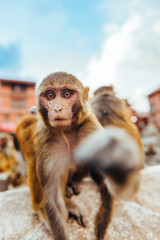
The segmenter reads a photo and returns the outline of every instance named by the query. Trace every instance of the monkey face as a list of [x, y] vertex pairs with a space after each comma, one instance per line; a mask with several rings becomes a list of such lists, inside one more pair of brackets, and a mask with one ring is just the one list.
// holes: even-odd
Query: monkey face
[[76, 90], [71, 89], [63, 87], [63, 88], [57, 87], [59, 88], [49, 88], [42, 92], [40, 96], [40, 100], [42, 104], [47, 111], [48, 122], [50, 126], [55, 127], [66, 127], [71, 126], [73, 116], [73, 112], [72, 110], [77, 101], [77, 96], [78, 94]]

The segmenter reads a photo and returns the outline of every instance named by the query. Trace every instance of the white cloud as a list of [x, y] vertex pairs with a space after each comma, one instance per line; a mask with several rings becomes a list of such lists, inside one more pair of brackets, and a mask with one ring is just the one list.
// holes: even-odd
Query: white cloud
[[[88, 74], [85, 79], [84, 83], [91, 86], [91, 91], [100, 86], [108, 84], [114, 85], [119, 96], [123, 98], [128, 98], [130, 102], [137, 111], [148, 111], [149, 109], [148, 102], [146, 96], [152, 91], [160, 86], [160, 69], [159, 65], [160, 61], [160, 14], [157, 14], [157, 9], [153, 8], [149, 10], [146, 6], [140, 13], [133, 12], [129, 18], [121, 25], [117, 25], [110, 23], [103, 26], [103, 31], [105, 31], [107, 35], [103, 43], [99, 56], [93, 56], [90, 60], [87, 67], [88, 69]], [[136, 6], [139, 1], [134, 1]]]

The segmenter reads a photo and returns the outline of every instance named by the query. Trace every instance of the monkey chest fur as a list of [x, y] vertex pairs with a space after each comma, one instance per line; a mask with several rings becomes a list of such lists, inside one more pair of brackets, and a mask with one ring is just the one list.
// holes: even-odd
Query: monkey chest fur
[[74, 133], [69, 135], [63, 133], [55, 139], [49, 147], [49, 153], [44, 160], [45, 162], [44, 166], [45, 170], [45, 175], [48, 176], [53, 176], [54, 179], [56, 179], [56, 181], [65, 182], [65, 178], [66, 180], [68, 176], [68, 171], [72, 169], [75, 169], [76, 167], [75, 163], [72, 158], [72, 152], [74, 148], [74, 146], [76, 142], [75, 134]]

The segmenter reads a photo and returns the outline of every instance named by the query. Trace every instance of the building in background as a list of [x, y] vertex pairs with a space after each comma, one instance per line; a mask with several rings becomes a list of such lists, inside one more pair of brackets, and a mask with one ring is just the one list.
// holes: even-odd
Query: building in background
[[150, 110], [151, 120], [156, 126], [160, 131], [160, 88], [158, 88], [158, 89], [154, 91], [148, 95], [148, 99], [150, 104]]
[[138, 128], [140, 132], [143, 131], [143, 130], [148, 124], [150, 120], [150, 112], [136, 112], [129, 103], [127, 99], [123, 99], [123, 101], [124, 101], [127, 108], [127, 111], [130, 117], [130, 120], [137, 125]]
[[35, 96], [35, 82], [23, 81], [12, 80], [0, 79], [0, 131], [5, 131], [10, 132], [14, 134], [17, 123], [22, 116], [28, 113], [29, 113], [30, 108], [35, 105], [36, 105]]
[[[149, 123], [150, 121], [150, 112], [135, 112], [135, 115], [134, 115], [136, 118], [137, 119], [136, 124], [140, 131], [141, 132], [144, 130]], [[133, 116], [132, 119], [134, 119]]]

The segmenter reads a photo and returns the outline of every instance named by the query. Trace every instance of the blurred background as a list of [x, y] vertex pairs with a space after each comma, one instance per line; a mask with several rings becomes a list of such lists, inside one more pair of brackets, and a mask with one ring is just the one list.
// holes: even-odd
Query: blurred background
[[[101, 86], [108, 85], [112, 85], [117, 96], [125, 100], [126, 105], [131, 121], [135, 123], [139, 128], [146, 151], [155, 154], [159, 154], [159, 146], [160, 116], [160, 6], [160, 1], [158, 0], [87, 0], [76, 1], [72, 0], [61, 0], [57, 1], [53, 0], [26, 0], [22, 1], [18, 0], [1, 0], [0, 3], [0, 135], [0, 145], [3, 146], [5, 141], [4, 133], [12, 135], [16, 151], [20, 151], [15, 135], [16, 124], [22, 116], [28, 113], [32, 107], [36, 105], [35, 96], [35, 88], [44, 77], [49, 74], [56, 71], [63, 71], [74, 74], [86, 86], [90, 86], [90, 96], [92, 96], [93, 91]], [[159, 162], [159, 156], [154, 162]], [[152, 164], [150, 158], [147, 162]]]

